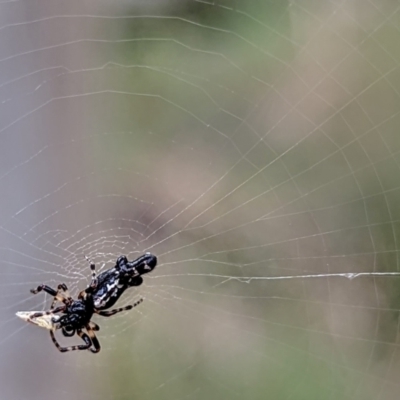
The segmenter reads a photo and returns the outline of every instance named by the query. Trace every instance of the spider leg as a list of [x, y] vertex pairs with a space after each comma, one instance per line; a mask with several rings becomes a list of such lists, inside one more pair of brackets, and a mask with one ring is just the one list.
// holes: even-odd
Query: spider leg
[[67, 285], [64, 283], [58, 285], [58, 292], [64, 292], [65, 297], [69, 299], [71, 299], [70, 293], [69, 293]]
[[102, 316], [107, 317], [114, 315], [122, 311], [130, 310], [138, 305], [143, 302], [143, 300], [142, 298], [140, 299], [132, 305], [129, 305], [121, 308], [115, 309], [108, 311], [94, 311], [98, 314]]
[[32, 294], [36, 294], [42, 291], [43, 291], [55, 297], [52, 303], [51, 308], [53, 308], [56, 301], [59, 301], [65, 304], [69, 301], [65, 298], [59, 294], [60, 288], [60, 287], [65, 288], [63, 287], [67, 288], [65, 284], [60, 284], [57, 291], [54, 289], [46, 285], [42, 284], [43, 285], [39, 285], [36, 289], [32, 289], [30, 290]]
[[39, 285], [36, 289], [32, 289], [29, 291], [33, 294], [36, 294], [42, 291], [42, 290], [49, 294], [53, 296], [55, 296], [57, 295], [57, 291], [54, 289], [46, 285], [42, 284], [43, 285]]
[[88, 349], [93, 353], [96, 353], [100, 351], [101, 347], [99, 342], [94, 332], [95, 328], [94, 330], [91, 325], [95, 325], [95, 327], [99, 328], [98, 325], [92, 322], [90, 322], [86, 325], [86, 329], [90, 338], [90, 339], [93, 346]]
[[50, 335], [53, 342], [56, 347], [60, 352], [64, 352], [78, 350], [86, 350], [90, 348], [92, 344], [92, 342], [89, 336], [85, 333], [80, 330], [77, 330], [77, 333], [82, 339], [85, 343], [84, 345], [76, 345], [67, 347], [63, 347], [58, 343], [56, 339], [53, 331], [50, 331]]
[[98, 325], [92, 321], [90, 321], [89, 324], [90, 328], [94, 331], [99, 331], [100, 329], [99, 325]]
[[90, 284], [89, 287], [93, 288], [93, 289], [97, 287], [97, 277], [95, 269], [96, 268], [94, 263], [93, 263], [89, 257], [85, 256], [86, 260], [90, 263], [90, 268], [92, 272], [92, 279]]
[[70, 295], [67, 287], [66, 284], [63, 283], [58, 285], [58, 288], [56, 296], [55, 296], [51, 305], [50, 308], [52, 308], [54, 307], [56, 302], [59, 301], [63, 302], [64, 303], [72, 301], [72, 297]]

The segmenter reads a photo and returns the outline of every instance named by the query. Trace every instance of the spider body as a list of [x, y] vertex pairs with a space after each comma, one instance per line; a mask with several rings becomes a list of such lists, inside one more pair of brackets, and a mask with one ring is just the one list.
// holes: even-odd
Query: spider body
[[64, 336], [73, 336], [76, 332], [78, 330], [88, 325], [93, 315], [95, 310], [92, 296], [81, 292], [81, 293], [77, 300], [73, 300], [67, 301], [66, 307], [61, 316], [54, 317], [56, 325], [59, 329], [61, 329]]
[[152, 271], [157, 264], [157, 260], [155, 256], [147, 252], [146, 254], [131, 262], [129, 262], [125, 256], [120, 256], [117, 260], [116, 265], [112, 268], [100, 274], [96, 279], [96, 288], [92, 295], [93, 297], [94, 307], [98, 310], [104, 310], [109, 308], [115, 304], [125, 290], [129, 287], [142, 285], [143, 281], [142, 275]]
[[[57, 290], [43, 284], [30, 291], [34, 294], [44, 291], [54, 297], [49, 311], [32, 314], [32, 319], [46, 315], [51, 315], [53, 324], [50, 333], [52, 340], [59, 351], [63, 352], [75, 350], [89, 350], [94, 353], [100, 352], [100, 345], [94, 332], [100, 329], [98, 325], [91, 321], [93, 314], [109, 317], [119, 312], [131, 309], [141, 303], [142, 299], [131, 305], [108, 311], [104, 311], [114, 305], [127, 288], [141, 285], [143, 281], [142, 275], [152, 271], [157, 264], [157, 258], [149, 252], [131, 262], [123, 255], [118, 258], [115, 266], [96, 276], [95, 263], [89, 262], [92, 273], [92, 279], [90, 284], [87, 288], [80, 292], [76, 301], [71, 297], [65, 284], [59, 284]], [[69, 337], [79, 335], [85, 344], [66, 347], [60, 346], [55, 337], [53, 332], [60, 328], [63, 335]], [[57, 301], [63, 305], [54, 308]]]

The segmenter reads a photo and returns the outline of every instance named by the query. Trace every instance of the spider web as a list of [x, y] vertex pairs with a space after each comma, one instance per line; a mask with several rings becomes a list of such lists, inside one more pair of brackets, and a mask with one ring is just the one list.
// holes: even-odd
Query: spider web
[[[0, 277], [0, 354], [2, 398], [13, 399], [218, 399], [398, 399], [400, 360], [398, 341], [399, 321], [400, 115], [400, 3], [396, 1], [181, 1], [177, 2], [21, 1], [1, 1], [0, 162]], [[135, 258], [147, 251], [155, 253], [160, 261], [155, 271], [145, 277], [143, 286], [127, 291], [117, 305], [128, 305], [143, 297], [145, 302], [133, 310], [108, 318], [93, 318], [102, 328], [97, 334], [103, 349], [97, 356], [86, 352], [58, 353], [45, 330], [28, 325], [14, 316], [16, 311], [47, 310], [52, 299], [44, 294], [31, 295], [28, 290], [44, 282], [53, 287], [64, 281], [74, 297], [91, 281], [86, 256], [93, 258], [99, 272], [111, 267], [120, 254]], [[80, 342], [57, 336], [62, 344]]]

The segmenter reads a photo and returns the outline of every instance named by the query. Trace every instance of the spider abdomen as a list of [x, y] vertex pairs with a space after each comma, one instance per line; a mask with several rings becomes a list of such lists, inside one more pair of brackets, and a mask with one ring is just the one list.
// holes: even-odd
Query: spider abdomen
[[114, 275], [110, 276], [108, 274], [107, 279], [102, 280], [103, 277], [100, 274], [98, 282], [98, 287], [95, 293], [93, 293], [93, 299], [94, 307], [98, 310], [104, 310], [109, 308], [115, 304], [127, 287], [128, 286], [120, 282], [119, 275], [119, 271], [115, 270]]

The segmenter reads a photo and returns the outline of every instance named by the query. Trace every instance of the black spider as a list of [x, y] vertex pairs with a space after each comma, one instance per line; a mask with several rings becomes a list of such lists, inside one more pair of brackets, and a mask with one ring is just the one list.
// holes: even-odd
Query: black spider
[[[152, 271], [157, 264], [157, 258], [150, 253], [146, 253], [130, 263], [124, 255], [118, 258], [114, 267], [103, 272], [96, 277], [95, 264], [90, 262], [92, 277], [90, 285], [84, 290], [79, 293], [77, 301], [71, 297], [65, 284], [59, 284], [57, 290], [43, 284], [30, 291], [34, 294], [44, 291], [54, 297], [49, 311], [32, 314], [32, 318], [40, 317], [44, 315], [53, 315], [54, 328], [50, 332], [51, 337], [58, 350], [62, 352], [74, 350], [89, 350], [94, 353], [100, 352], [100, 344], [94, 332], [101, 328], [91, 320], [94, 313], [103, 316], [108, 317], [125, 310], [129, 310], [141, 303], [141, 299], [132, 305], [107, 311], [103, 311], [114, 305], [125, 290], [130, 287], [142, 285], [143, 281], [142, 275]], [[54, 334], [55, 329], [61, 329], [64, 336], [70, 337], [76, 334], [81, 337], [85, 344], [66, 347], [61, 347], [57, 341]], [[54, 308], [56, 301], [63, 303], [61, 306]], [[87, 330], [87, 335], [83, 330]], [[54, 315], [60, 313], [62, 315]]]

